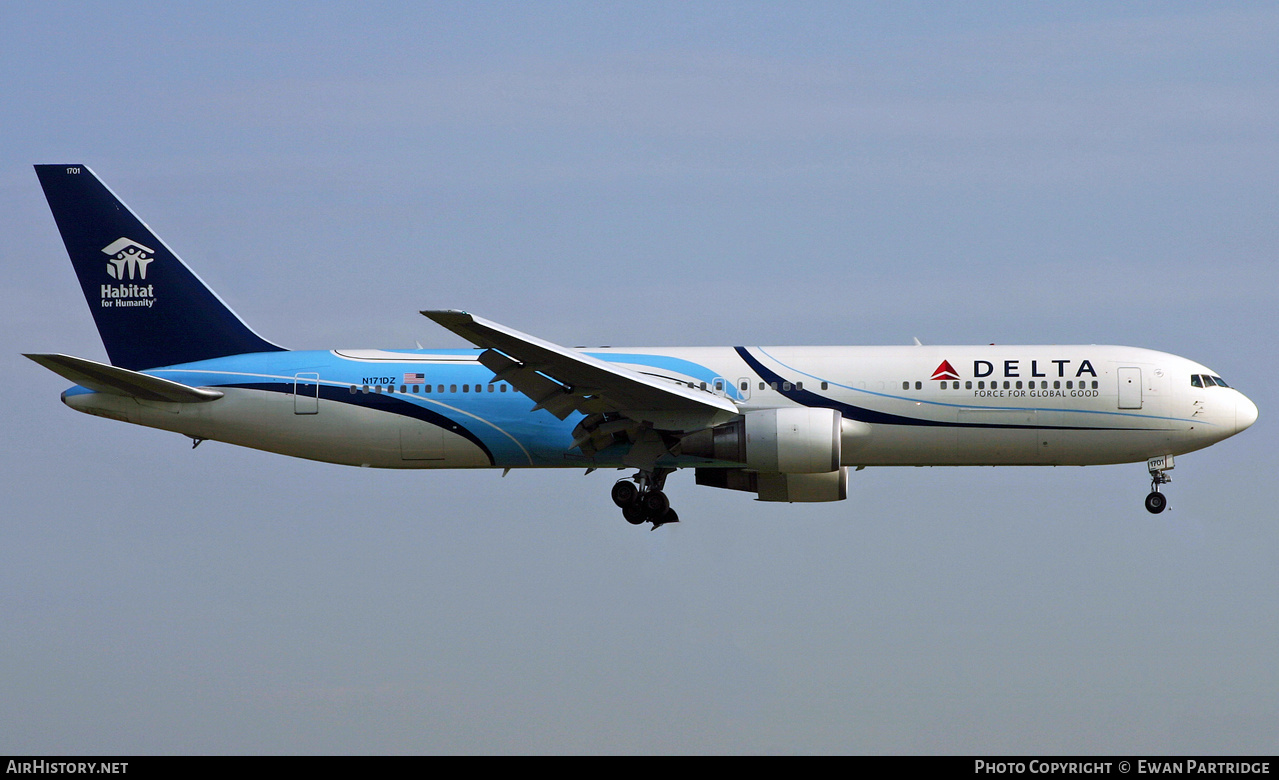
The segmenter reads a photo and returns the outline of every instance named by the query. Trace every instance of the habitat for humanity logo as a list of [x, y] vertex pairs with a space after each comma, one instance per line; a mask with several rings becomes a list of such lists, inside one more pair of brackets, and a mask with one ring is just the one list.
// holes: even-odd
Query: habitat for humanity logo
[[126, 277], [131, 280], [136, 277], [145, 281], [147, 267], [153, 260], [154, 250], [127, 238], [122, 237], [100, 250], [111, 257], [108, 262], [107, 271], [112, 278], [123, 281]]
[[[146, 280], [148, 266], [154, 259], [154, 250], [122, 236], [101, 250], [110, 257], [106, 269], [111, 278], [122, 281], [136, 279], [142, 281]], [[139, 307], [150, 308], [155, 302], [154, 284], [101, 284], [101, 306], [106, 307]]]

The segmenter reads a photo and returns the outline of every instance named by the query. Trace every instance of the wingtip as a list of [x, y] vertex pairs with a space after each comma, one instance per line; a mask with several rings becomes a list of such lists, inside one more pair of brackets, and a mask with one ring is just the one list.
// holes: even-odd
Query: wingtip
[[20, 353], [25, 357], [40, 365], [47, 367], [58, 358], [65, 357], [58, 353]]

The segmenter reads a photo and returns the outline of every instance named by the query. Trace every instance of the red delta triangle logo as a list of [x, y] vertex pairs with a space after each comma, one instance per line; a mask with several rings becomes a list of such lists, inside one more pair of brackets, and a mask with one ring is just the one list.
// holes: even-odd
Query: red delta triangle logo
[[942, 362], [933, 373], [931, 379], [936, 380], [960, 379], [958, 374], [947, 360], [943, 360]]

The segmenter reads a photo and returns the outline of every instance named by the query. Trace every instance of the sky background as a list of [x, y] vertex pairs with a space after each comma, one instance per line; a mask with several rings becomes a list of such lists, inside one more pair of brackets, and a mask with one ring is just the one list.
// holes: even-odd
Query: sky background
[[[1279, 526], [1267, 483], [1279, 468], [1275, 445], [1279, 219], [1279, 7], [1258, 3], [108, 3], [8, 3], [0, 33], [0, 230], [7, 236], [0, 311], [0, 753], [1279, 753]], [[1144, 464], [1088, 468], [870, 469], [852, 475], [845, 503], [773, 505], [672, 475], [667, 489], [684, 522], [652, 532], [626, 524], [608, 498], [613, 471], [388, 472], [299, 461], [76, 414], [58, 402], [67, 382], [19, 356], [28, 351], [106, 359], [31, 164], [87, 164], [263, 336], [291, 348], [462, 346], [417, 311], [459, 307], [563, 345], [1118, 343], [1169, 351], [1207, 364], [1259, 404], [1260, 422], [1241, 436], [1177, 460], [1166, 514], [1146, 514]]]

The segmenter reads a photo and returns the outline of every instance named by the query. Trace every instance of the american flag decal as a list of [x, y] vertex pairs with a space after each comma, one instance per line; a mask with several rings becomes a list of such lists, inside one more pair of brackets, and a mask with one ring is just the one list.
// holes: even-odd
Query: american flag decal
[[420, 382], [424, 381], [424, 373], [405, 373], [403, 379], [404, 383]]

